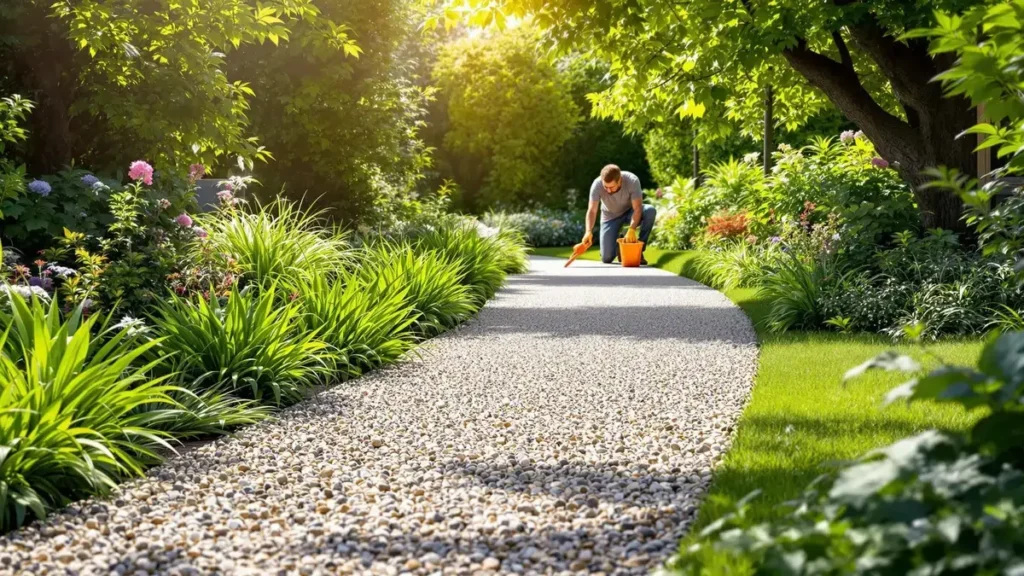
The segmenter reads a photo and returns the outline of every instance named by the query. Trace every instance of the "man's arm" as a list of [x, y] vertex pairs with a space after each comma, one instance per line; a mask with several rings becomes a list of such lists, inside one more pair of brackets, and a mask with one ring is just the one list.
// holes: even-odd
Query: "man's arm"
[[600, 203], [599, 201], [590, 201], [588, 207], [585, 219], [585, 235], [591, 234], [594, 226]]
[[639, 227], [641, 222], [643, 209], [642, 199], [633, 198], [632, 201], [633, 212], [631, 222], [631, 227], [635, 228]]

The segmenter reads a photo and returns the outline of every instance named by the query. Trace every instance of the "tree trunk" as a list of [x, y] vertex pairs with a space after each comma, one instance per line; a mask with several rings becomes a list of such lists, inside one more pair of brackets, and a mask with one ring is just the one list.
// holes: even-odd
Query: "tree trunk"
[[849, 28], [849, 32], [860, 51], [870, 57], [888, 79], [907, 116], [906, 121], [886, 111], [875, 101], [861, 83], [840, 32], [832, 34], [844, 61], [839, 62], [809, 49], [802, 38], [795, 47], [782, 52], [791, 66], [825, 94], [844, 115], [858, 126], [873, 143], [880, 156], [892, 164], [912, 187], [920, 209], [922, 226], [926, 228], [941, 228], [963, 233], [967, 228], [962, 219], [962, 201], [948, 191], [921, 188], [929, 179], [921, 171], [934, 166], [946, 166], [970, 175], [976, 175], [972, 141], [968, 138], [956, 137], [975, 122], [975, 114], [968, 101], [962, 98], [944, 98], [940, 84], [930, 80], [941, 71], [935, 60], [930, 57], [924, 44], [905, 45], [886, 34], [869, 14], [863, 22]]

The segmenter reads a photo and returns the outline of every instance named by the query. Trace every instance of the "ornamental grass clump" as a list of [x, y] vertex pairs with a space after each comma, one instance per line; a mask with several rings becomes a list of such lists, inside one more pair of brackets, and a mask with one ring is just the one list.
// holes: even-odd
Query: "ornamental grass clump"
[[[418, 235], [413, 242], [414, 248], [420, 252], [434, 251], [455, 262], [460, 267], [460, 282], [469, 286], [473, 291], [477, 306], [481, 306], [496, 293], [504, 283], [508, 268], [514, 266], [516, 257], [504, 253], [509, 247], [509, 236], [489, 237], [481, 237], [476, 226], [472, 223], [458, 217], [448, 217], [436, 224], [433, 228]], [[521, 244], [514, 249], [524, 250]]]
[[377, 245], [367, 248], [365, 257], [360, 267], [360, 274], [365, 281], [380, 278], [386, 285], [403, 286], [408, 289], [408, 301], [412, 304], [416, 318], [411, 327], [418, 336], [425, 338], [433, 336], [457, 326], [472, 315], [477, 309], [471, 288], [460, 283], [460, 267], [453, 259], [435, 251], [417, 253], [410, 246], [383, 241]]
[[318, 334], [331, 347], [337, 363], [335, 375], [343, 379], [359, 376], [366, 371], [392, 363], [414, 347], [416, 339], [411, 327], [418, 317], [413, 304], [409, 298], [409, 289], [404, 277], [390, 278], [378, 273], [368, 273], [364, 279], [353, 273], [343, 272], [334, 278], [319, 276], [301, 280], [292, 286], [297, 303], [301, 304], [302, 313], [298, 320], [301, 330]]
[[153, 319], [157, 331], [163, 338], [159, 351], [167, 357], [156, 366], [161, 374], [177, 374], [190, 390], [196, 392], [215, 391], [280, 406], [297, 402], [316, 384], [326, 381], [335, 368], [335, 354], [304, 321], [304, 309], [290, 295], [271, 284], [264, 287], [251, 286], [243, 291], [234, 286], [226, 298], [180, 297], [172, 295], [158, 307]]
[[291, 278], [307, 278], [318, 275], [331, 274], [351, 263], [352, 257], [349, 243], [344, 235], [323, 224], [323, 214], [280, 198], [269, 204], [257, 204], [252, 211], [237, 207], [232, 203], [228, 203], [215, 213], [201, 217], [199, 223], [207, 235], [206, 240], [213, 252], [227, 256], [239, 267], [250, 282], [259, 283]]
[[174, 387], [165, 384], [171, 375], [152, 377], [150, 371], [164, 359], [159, 340], [141, 341], [134, 337], [128, 327], [108, 330], [104, 340], [92, 335], [102, 317], [97, 314], [83, 320], [81, 306], [63, 320], [55, 302], [46, 307], [38, 300], [28, 303], [14, 292], [10, 297], [13, 312], [0, 318], [5, 329], [0, 338], [0, 530], [8, 531], [77, 499], [104, 492], [122, 478], [142, 474], [145, 466], [159, 460], [156, 449], [170, 447], [158, 424], [166, 415], [162, 408], [172, 408]]

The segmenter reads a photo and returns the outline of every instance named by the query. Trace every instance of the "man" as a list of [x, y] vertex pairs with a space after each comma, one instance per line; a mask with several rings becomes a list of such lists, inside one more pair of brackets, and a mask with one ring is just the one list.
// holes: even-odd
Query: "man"
[[[618, 246], [617, 242], [622, 226], [629, 222], [629, 228], [625, 237], [628, 242], [636, 241], [639, 226], [639, 240], [644, 242], [644, 251], [655, 223], [656, 209], [652, 206], [643, 204], [642, 190], [639, 178], [631, 172], [623, 171], [616, 165], [607, 165], [602, 169], [601, 174], [592, 184], [588, 209], [586, 216], [583, 243], [589, 245], [592, 241], [592, 232], [595, 222], [599, 204], [602, 216], [600, 242], [601, 260], [608, 265], [618, 258]], [[647, 265], [646, 259], [642, 256], [641, 265]]]

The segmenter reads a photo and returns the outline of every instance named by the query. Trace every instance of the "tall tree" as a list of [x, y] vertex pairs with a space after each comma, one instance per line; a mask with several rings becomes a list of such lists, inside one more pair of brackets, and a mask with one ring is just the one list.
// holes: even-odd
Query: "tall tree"
[[251, 90], [243, 80], [228, 77], [224, 63], [239, 47], [252, 44], [287, 42], [293, 23], [316, 28], [323, 44], [333, 47], [339, 56], [359, 53], [345, 26], [325, 20], [311, 0], [78, 0], [5, 0], [0, 3], [0, 92], [21, 94], [39, 104], [28, 121], [32, 136], [27, 145], [26, 159], [31, 173], [51, 173], [74, 161], [98, 169], [124, 165], [128, 159], [145, 158], [167, 170], [186, 168], [190, 162], [245, 159], [251, 161], [265, 155], [248, 130], [248, 109]]
[[740, 120], [753, 134], [763, 115], [763, 96], [766, 86], [774, 86], [774, 113], [782, 125], [794, 127], [829, 104], [836, 107], [871, 139], [880, 153], [895, 164], [906, 180], [913, 183], [924, 226], [960, 229], [962, 204], [954, 194], [921, 186], [927, 179], [922, 170], [939, 164], [974, 173], [973, 141], [956, 136], [974, 123], [975, 115], [967, 100], [959, 96], [945, 97], [934, 77], [951, 66], [952, 56], [929, 53], [926, 40], [900, 38], [911, 29], [931, 25], [935, 8], [953, 12], [998, 0], [715, 0], [665, 2], [658, 0], [452, 0], [439, 18], [501, 25], [510, 16], [532, 15], [548, 32], [547, 39], [561, 47], [591, 51], [611, 61], [617, 84], [597, 97], [597, 111], [641, 125], [673, 115], [701, 117], [711, 126], [730, 120]]
[[550, 60], [536, 50], [537, 36], [533, 28], [523, 27], [511, 31], [455, 41], [441, 51], [434, 74], [447, 110], [447, 131], [444, 136], [443, 150], [456, 180], [464, 190], [463, 208], [472, 211], [501, 207], [520, 207], [538, 204], [559, 191], [561, 181], [552, 176], [553, 168], [563, 145], [573, 134], [581, 112], [573, 100], [569, 84]]

